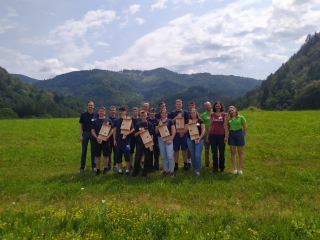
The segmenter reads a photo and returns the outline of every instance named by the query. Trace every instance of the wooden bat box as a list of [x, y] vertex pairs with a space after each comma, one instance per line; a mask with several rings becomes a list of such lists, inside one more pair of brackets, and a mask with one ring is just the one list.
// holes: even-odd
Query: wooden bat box
[[142, 140], [146, 148], [149, 148], [154, 145], [154, 144], [150, 135], [149, 131], [147, 130], [146, 130], [140, 134]]
[[190, 136], [190, 137], [191, 140], [195, 140], [199, 138], [200, 137], [199, 134], [198, 128], [196, 124], [197, 123], [188, 123], [188, 128]]
[[109, 125], [109, 121], [108, 123], [103, 123], [102, 127], [101, 128], [99, 133], [98, 138], [102, 140], [106, 140], [111, 128], [111, 125]]
[[132, 119], [130, 118], [124, 118], [120, 129], [121, 129], [121, 134], [129, 134], [131, 127]]
[[162, 124], [164, 125], [158, 126], [158, 128], [163, 142], [165, 142], [171, 139], [170, 133], [166, 124]]
[[185, 128], [184, 121], [184, 117], [177, 117], [175, 118], [176, 126], [176, 132], [179, 133], [183, 133], [184, 131], [184, 126]]

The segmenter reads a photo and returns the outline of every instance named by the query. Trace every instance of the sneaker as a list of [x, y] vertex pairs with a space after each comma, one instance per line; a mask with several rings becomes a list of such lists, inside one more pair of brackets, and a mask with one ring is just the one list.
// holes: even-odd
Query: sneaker
[[220, 169], [220, 172], [223, 173], [224, 171], [224, 169]]
[[234, 169], [233, 174], [237, 174], [237, 170], [235, 170]]
[[123, 172], [118, 172], [119, 175], [123, 175]]
[[190, 169], [187, 164], [186, 166], [185, 164], [184, 169], [186, 171], [190, 170]]
[[214, 173], [218, 172], [218, 169], [213, 169], [212, 173]]
[[209, 167], [209, 164], [206, 164], [206, 167]]
[[196, 173], [196, 177], [200, 177], [200, 173]]
[[166, 171], [164, 171], [162, 175], [164, 177], [168, 175], [168, 172]]
[[125, 175], [128, 176], [129, 176], [129, 172], [126, 172]]
[[110, 171], [111, 170], [111, 166], [109, 165], [108, 167], [108, 171]]
[[106, 167], [103, 172], [103, 175], [106, 175], [108, 170]]
[[92, 169], [93, 173], [96, 173], [98, 171], [96, 170], [98, 169], [94, 168]]
[[100, 174], [100, 169], [97, 169], [95, 174], [97, 175], [95, 176], [99, 176]]
[[117, 167], [115, 166], [113, 166], [113, 170], [116, 171], [117, 169]]
[[239, 169], [238, 174], [243, 174], [242, 170], [240, 170]]
[[174, 166], [174, 171], [176, 171], [180, 168], [177, 166], [175, 168]]
[[84, 173], [84, 169], [81, 168], [80, 170], [80, 174], [83, 174]]
[[174, 173], [172, 172], [170, 172], [170, 175], [173, 179], [174, 177]]
[[133, 166], [130, 166], [129, 170], [133, 170]]

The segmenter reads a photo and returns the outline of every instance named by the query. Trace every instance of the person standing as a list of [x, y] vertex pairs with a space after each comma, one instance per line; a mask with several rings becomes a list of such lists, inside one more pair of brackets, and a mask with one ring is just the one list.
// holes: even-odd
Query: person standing
[[166, 104], [163, 102], [162, 101], [159, 105], [159, 109], [160, 109], [158, 113], [156, 113], [155, 117], [158, 119], [162, 118], [161, 117], [161, 110], [166, 108]]
[[153, 151], [153, 146], [149, 147], [151, 148], [146, 148], [141, 138], [140, 134], [146, 130], [148, 130], [150, 135], [153, 141], [153, 125], [149, 122], [147, 120], [147, 114], [145, 111], [141, 111], [140, 114], [141, 121], [136, 124], [134, 131], [134, 136], [138, 137], [137, 141], [137, 145], [135, 158], [134, 169], [132, 176], [132, 178], [136, 177], [139, 173], [140, 169], [140, 165], [142, 154], [144, 153], [145, 158], [143, 171], [142, 176], [145, 177], [147, 176], [148, 168], [150, 165], [151, 151]]
[[187, 140], [188, 148], [190, 152], [191, 156], [192, 165], [195, 171], [195, 176], [200, 176], [201, 162], [201, 156], [203, 148], [204, 142], [203, 144], [203, 139], [205, 132], [205, 126], [204, 122], [200, 117], [196, 109], [194, 108], [190, 109], [189, 123], [196, 123], [197, 129], [198, 127], [199, 138], [194, 140], [191, 140], [190, 135], [188, 129], [188, 125], [185, 125], [185, 130], [184, 130], [187, 136]]
[[[134, 132], [130, 134], [130, 139], [131, 137], [130, 144], [130, 170], [133, 169], [133, 154], [134, 154], [137, 142], [137, 137], [134, 136]], [[133, 126], [135, 129], [136, 124], [141, 121], [141, 118], [139, 116], [138, 118], [139, 110], [137, 107], [135, 107], [132, 109], [132, 113], [133, 115], [131, 119], [132, 119]]]
[[116, 159], [118, 167], [119, 174], [123, 174], [122, 169], [122, 155], [124, 155], [126, 164], [126, 175], [129, 175], [130, 161], [130, 135], [134, 130], [132, 122], [131, 121], [131, 125], [130, 132], [127, 134], [121, 134], [121, 127], [123, 120], [123, 119], [128, 118], [126, 115], [126, 107], [122, 105], [119, 109], [120, 114], [120, 118], [114, 121], [114, 130], [113, 132], [114, 144], [116, 147], [115, 151], [116, 149], [115, 155], [116, 153]]
[[[95, 142], [95, 148], [96, 166], [97, 168], [96, 173], [97, 177], [100, 173], [101, 152], [102, 150], [103, 154], [103, 159], [104, 169], [103, 173], [104, 175], [107, 173], [108, 165], [110, 150], [110, 142], [109, 140], [113, 133], [113, 126], [112, 121], [108, 118], [105, 117], [106, 110], [104, 107], [100, 107], [99, 110], [99, 117], [92, 122], [91, 132], [93, 137], [96, 139]], [[108, 122], [111, 127], [111, 128], [106, 140], [102, 140], [98, 138], [99, 134], [100, 131], [103, 124], [108, 124]]]
[[[243, 153], [243, 148], [245, 145], [245, 137], [247, 130], [247, 126], [245, 118], [239, 114], [237, 110], [234, 106], [230, 106], [229, 108], [228, 121], [228, 128], [229, 132], [228, 143], [230, 147], [231, 153], [231, 157], [234, 169], [233, 173], [236, 174], [238, 173], [241, 174], [244, 172], [242, 170], [244, 158]], [[238, 148], [239, 162], [239, 169], [237, 172], [236, 157], [236, 148]]]
[[[174, 169], [173, 148], [173, 140], [175, 136], [176, 132], [174, 124], [172, 120], [167, 118], [168, 117], [168, 113], [166, 109], [165, 108], [160, 111], [161, 117], [161, 118], [155, 130], [156, 134], [157, 134], [159, 147], [162, 159], [163, 167], [164, 168], [163, 177], [164, 177], [169, 174], [168, 169], [169, 169], [171, 178], [172, 177], [174, 177]], [[159, 132], [159, 127], [163, 125], [164, 124], [166, 124], [171, 137], [169, 141], [163, 142], [163, 141]]]
[[[189, 118], [190, 114], [191, 109], [196, 107], [195, 102], [191, 101], [188, 103], [189, 111], [185, 111], [187, 112], [187, 115]], [[191, 155], [189, 149], [187, 149], [187, 156], [188, 166], [190, 169], [191, 165]]]
[[[115, 148], [113, 138], [114, 137], [110, 138], [110, 154], [109, 159], [108, 170], [111, 170], [111, 155], [113, 150], [114, 155], [113, 160], [113, 170], [115, 171], [117, 170], [116, 163], [116, 157], [115, 150], [116, 146]], [[115, 106], [111, 106], [109, 109], [110, 114], [109, 118], [113, 124], [115, 120], [119, 119], [120, 118], [116, 116], [116, 108]]]
[[[215, 112], [210, 115], [210, 119], [209, 132], [206, 141], [210, 143], [211, 145], [212, 154], [213, 162], [213, 169], [212, 173], [217, 172], [219, 168], [221, 172], [223, 172], [225, 167], [225, 144], [227, 141], [227, 132], [228, 118], [226, 113], [224, 113], [224, 109], [222, 104], [218, 101], [217, 100], [214, 104], [213, 108], [213, 112]], [[218, 158], [218, 147], [216, 146], [219, 146], [219, 161]]]
[[[180, 146], [182, 152], [184, 163], [184, 168], [185, 170], [189, 170], [189, 168], [187, 162], [187, 135], [182, 132], [183, 133], [176, 133], [176, 134], [173, 140], [174, 157], [175, 161], [175, 165], [174, 169], [176, 172], [179, 168], [178, 164], [179, 160], [179, 156]], [[182, 101], [179, 99], [177, 99], [175, 104], [176, 110], [171, 112], [169, 116], [174, 123], [175, 123], [177, 117], [183, 117], [186, 125], [188, 122], [188, 116], [187, 111], [183, 110], [182, 107]], [[176, 128], [176, 123], [175, 126]]]
[[[153, 132], [153, 141], [154, 143], [153, 147], [153, 151], [151, 152], [150, 167], [149, 171], [151, 172], [154, 171], [158, 171], [159, 169], [159, 150], [158, 139], [155, 132], [154, 130]], [[159, 120], [160, 119], [155, 118], [156, 113], [156, 109], [155, 108], [151, 108], [150, 111], [150, 117], [148, 120], [148, 122], [152, 123], [153, 127], [153, 128], [155, 131], [156, 126], [158, 126]], [[154, 159], [154, 163], [153, 161]]]
[[[150, 116], [149, 107], [149, 103], [144, 103], [143, 106], [143, 111], [147, 113], [147, 118], [151, 117]], [[140, 113], [138, 113], [139, 118], [140, 117]]]
[[206, 102], [204, 105], [206, 110], [207, 111], [202, 114], [201, 113], [201, 117], [205, 124], [206, 134], [205, 132], [204, 139], [207, 141], [204, 141], [205, 153], [205, 164], [207, 168], [210, 164], [210, 154], [209, 152], [210, 148], [210, 144], [209, 140], [207, 140], [208, 131], [210, 124], [210, 117], [212, 113], [213, 115], [212, 106], [210, 102]]
[[84, 112], [81, 114], [79, 122], [80, 142], [82, 142], [82, 152], [81, 159], [80, 174], [84, 173], [86, 162], [87, 149], [89, 141], [90, 141], [91, 151], [91, 164], [92, 170], [95, 174], [96, 170], [96, 163], [94, 153], [94, 144], [95, 138], [92, 136], [91, 131], [92, 122], [97, 118], [98, 118], [98, 113], [94, 111], [94, 103], [90, 100], [87, 105], [88, 110]]

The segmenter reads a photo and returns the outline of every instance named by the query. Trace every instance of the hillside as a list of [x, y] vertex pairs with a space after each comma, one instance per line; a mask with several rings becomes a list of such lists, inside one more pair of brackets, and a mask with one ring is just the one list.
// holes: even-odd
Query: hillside
[[[120, 72], [116, 72], [104, 70], [97, 70], [79, 71], [63, 74], [51, 79], [44, 81], [39, 81], [34, 84], [38, 87], [50, 91], [56, 90], [63, 95], [72, 95], [78, 97], [85, 102], [91, 100], [95, 102], [95, 106], [108, 106], [112, 105], [119, 106], [124, 105], [130, 108], [137, 106], [142, 106], [143, 102], [153, 102], [157, 105], [159, 98], [170, 98], [171, 94], [186, 90], [191, 86], [203, 87], [211, 91], [232, 96], [240, 96], [244, 94], [249, 90], [253, 89], [256, 85], [260, 85], [261, 81], [250, 78], [246, 78], [233, 76], [213, 75], [208, 73], [192, 74], [179, 74], [163, 68], [159, 68], [150, 71], [130, 70], [124, 70]], [[197, 102], [197, 99], [190, 97], [186, 102], [193, 101]]]
[[244, 109], [250, 106], [254, 106], [260, 108], [268, 110], [295, 110], [320, 109], [320, 34], [316, 33], [313, 35], [308, 35], [305, 43], [301, 46], [300, 50], [296, 53], [273, 74], [269, 75], [266, 81], [263, 81], [261, 86], [248, 92], [243, 96], [228, 102], [229, 105], [234, 105], [239, 109]]
[[20, 78], [23, 82], [27, 83], [32, 84], [40, 80], [32, 78], [31, 78], [27, 76], [20, 74], [10, 74], [13, 76]]
[[43, 117], [47, 118], [54, 117], [56, 118], [61, 117], [78, 117], [80, 114], [86, 107], [84, 103], [76, 97], [72, 96], [65, 97], [57, 92], [50, 93], [42, 89], [38, 89], [36, 86], [25, 83], [20, 79], [9, 74], [5, 69], [0, 67], [0, 119], [28, 118], [37, 117]]

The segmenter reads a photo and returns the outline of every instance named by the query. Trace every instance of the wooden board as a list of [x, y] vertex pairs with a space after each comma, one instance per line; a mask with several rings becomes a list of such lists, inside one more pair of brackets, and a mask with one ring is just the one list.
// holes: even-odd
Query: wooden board
[[165, 142], [170, 140], [171, 138], [170, 134], [169, 136], [162, 137], [162, 141]]
[[141, 133], [140, 134], [142, 140], [146, 148], [148, 148], [154, 145], [154, 144], [152, 140], [151, 136], [148, 130], [146, 130]]
[[107, 139], [107, 136], [104, 136], [99, 134], [98, 138], [104, 141], [108, 140]]
[[[130, 131], [131, 127], [132, 119], [130, 118], [124, 118], [121, 125], [120, 129], [123, 130], [125, 130]], [[122, 132], [121, 130], [121, 134], [123, 134]]]
[[104, 122], [100, 130], [99, 135], [108, 136], [109, 133], [111, 128], [111, 125], [109, 125], [109, 121], [106, 125]]
[[160, 135], [162, 138], [163, 139], [168, 137], [168, 135], [170, 139], [170, 133], [166, 124], [162, 124], [164, 125], [158, 126], [158, 127], [160, 134]]
[[196, 124], [197, 123], [188, 123], [188, 129], [191, 141], [192, 140], [194, 140], [199, 138], [199, 133], [198, 128]]

